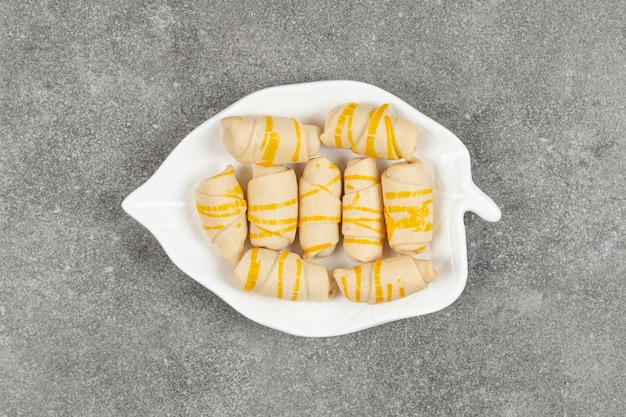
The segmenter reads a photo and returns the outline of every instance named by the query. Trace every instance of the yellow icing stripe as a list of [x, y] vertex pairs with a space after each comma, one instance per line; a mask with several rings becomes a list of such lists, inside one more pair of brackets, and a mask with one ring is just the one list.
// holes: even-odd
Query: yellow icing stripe
[[400, 280], [402, 279], [398, 279], [399, 290], [399, 294], [400, 298], [404, 298], [405, 296], [405, 289], [403, 284], [405, 284]]
[[296, 277], [295, 281], [294, 288], [291, 300], [295, 302], [298, 298], [299, 294], [299, 290], [301, 279], [302, 270], [303, 268], [301, 259], [297, 258], [296, 261], [296, 266], [297, 268], [296, 273]]
[[301, 217], [298, 222], [300, 226], [301, 225], [305, 224], [303, 223], [314, 222], [326, 222], [337, 223], [341, 220], [340, 216], [331, 216], [315, 215], [313, 216], [309, 216]]
[[347, 131], [347, 138], [351, 148], [352, 150], [354, 147], [355, 143], [353, 139], [352, 126], [354, 112], [356, 108], [356, 104], [352, 103], [354, 107], [350, 113], [347, 123], [348, 124]]
[[429, 206], [432, 202], [432, 200], [429, 200], [417, 206], [404, 206], [392, 205], [385, 207], [385, 212], [390, 213], [403, 213], [405, 212], [413, 214], [421, 212], [425, 212], [426, 215], [429, 211]]
[[354, 268], [354, 269], [356, 276], [356, 283], [355, 298], [356, 302], [360, 302], [361, 298], [361, 291], [362, 271], [362, 267], [359, 265]]
[[220, 218], [233, 217], [238, 215], [242, 213], [242, 210], [239, 208], [235, 208], [234, 210], [226, 212], [220, 212], [216, 213], [209, 211], [204, 211], [198, 210], [198, 213], [203, 216], [213, 218]]
[[333, 195], [333, 194], [329, 189], [329, 187], [333, 185], [335, 183], [340, 180], [341, 177], [340, 174], [338, 174], [326, 184], [317, 184], [318, 187]]
[[274, 210], [280, 208], [287, 207], [298, 203], [298, 198], [294, 198], [283, 202], [273, 203], [258, 205], [253, 205], [248, 208], [248, 210], [253, 212], [255, 211], [259, 211]]
[[235, 209], [235, 210], [228, 212], [219, 214], [207, 213], [201, 213], [201, 215], [206, 217], [213, 218], [220, 218], [225, 219], [233, 217], [236, 217], [243, 213], [241, 209]]
[[355, 174], [350, 174], [352, 175], [347, 175], [344, 177], [344, 181], [358, 181], [356, 180], [363, 181], [371, 181], [377, 183], [380, 181], [379, 177], [363, 175]]
[[417, 248], [411, 250], [412, 252], [417, 253], [424, 251], [426, 249], [426, 245], [422, 245], [424, 246], [421, 246]]
[[216, 175], [212, 176], [211, 179], [213, 179], [217, 178], [234, 174], [234, 169], [231, 167], [225, 171]]
[[424, 211], [429, 212], [428, 205], [433, 202], [432, 198], [424, 201], [418, 206], [391, 205], [385, 206], [385, 211], [389, 213], [398, 213], [407, 212], [412, 214], [417, 213], [420, 211]]
[[423, 202], [418, 206], [389, 206], [385, 207], [385, 213], [408, 213], [412, 216], [425, 217], [430, 213], [430, 209], [429, 205], [433, 202], [432, 198], [431, 200], [427, 200]]
[[382, 246], [382, 240], [377, 239], [357, 238], [351, 238], [345, 237], [343, 241], [344, 243], [361, 244], [369, 244], [377, 246]]
[[381, 283], [381, 279], [380, 275], [381, 267], [382, 260], [379, 259], [375, 261], [374, 268], [374, 276], [375, 298], [375, 303], [379, 303], [383, 301], [383, 293]]
[[283, 252], [279, 255], [278, 262], [278, 271], [277, 294], [277, 298], [282, 299], [283, 293], [283, 284], [284, 266], [285, 260], [289, 254], [288, 252]]
[[298, 219], [297, 217], [288, 218], [284, 219], [265, 219], [257, 217], [248, 213], [248, 220], [254, 224], [271, 225], [287, 225], [297, 223]]
[[345, 211], [352, 210], [356, 211], [360, 211], [380, 215], [383, 213], [383, 209], [376, 209], [363, 206], [359, 206], [347, 205], [342, 209]]
[[246, 205], [246, 200], [240, 199], [235, 201], [215, 206], [208, 205], [196, 204], [197, 211], [201, 214], [223, 211], [235, 208], [239, 208]]
[[385, 219], [378, 217], [351, 217], [353, 216], [348, 217], [344, 216], [343, 222], [346, 223], [383, 223]]
[[299, 158], [300, 151], [301, 145], [301, 131], [299, 122], [294, 118], [292, 118], [293, 123], [294, 123], [296, 138], [296, 147], [294, 153], [292, 157], [292, 162], [297, 162]]
[[260, 263], [261, 262], [257, 261], [258, 249], [254, 247], [251, 251], [251, 256], [249, 269], [247, 279], [244, 286], [244, 291], [251, 291], [255, 288], [259, 273], [260, 269]]
[[276, 153], [279, 145], [279, 136], [277, 132], [269, 132], [269, 137], [267, 145], [264, 149], [264, 152], [262, 158], [262, 162], [269, 163], [273, 163], [275, 158]]
[[[326, 184], [326, 187], [329, 187], [333, 184], [340, 180], [341, 177], [340, 174], [337, 174], [331, 181]], [[332, 166], [334, 167], [328, 167], [331, 168], [335, 168], [336, 170], [336, 167]]]
[[383, 104], [375, 110], [369, 122], [367, 129], [367, 134], [365, 152], [366, 155], [371, 157], [378, 158], [375, 148], [375, 136], [378, 129], [379, 124], [384, 112], [388, 108], [389, 104]]
[[347, 133], [348, 141], [352, 147], [354, 144], [352, 139], [352, 135], [351, 128], [353, 115], [356, 107], [356, 103], [350, 103], [345, 106], [338, 118], [337, 125], [335, 131], [335, 141], [336, 147], [341, 148], [343, 147], [341, 138], [346, 122], [348, 123], [348, 129]]
[[391, 160], [399, 159], [400, 151], [397, 145], [394, 131], [392, 122], [390, 116], [386, 115], [384, 116], [387, 138], [387, 147], [388, 159], [393, 159]]
[[269, 237], [274, 236], [284, 237], [284, 234], [288, 233], [296, 229], [298, 225], [294, 224], [294, 225], [275, 231], [268, 230], [262, 228], [257, 225], [261, 232], [255, 233], [250, 233], [250, 239], [260, 239]]
[[303, 254], [307, 254], [313, 252], [317, 252], [332, 246], [332, 243], [328, 242], [329, 243], [325, 243], [316, 245], [306, 248], [303, 249]]
[[[397, 229], [411, 230], [415, 232], [427, 232], [432, 230], [432, 222], [426, 222], [426, 218], [430, 215], [431, 211], [429, 204], [432, 204], [432, 199], [423, 202], [418, 206], [389, 206], [385, 207], [385, 218], [387, 227], [388, 236], [390, 240]], [[405, 217], [398, 218], [397, 213], [407, 213]], [[395, 218], [391, 213], [396, 213]]]
[[319, 188], [315, 188], [311, 190], [302, 194], [299, 196], [299, 200], [301, 201], [305, 198], [313, 195], [318, 193], [321, 189]]
[[362, 193], [357, 192], [353, 200], [350, 204], [344, 204], [342, 208], [344, 212], [351, 210], [361, 211], [378, 215], [382, 215], [383, 211], [382, 209], [371, 208], [366, 206], [359, 206], [358, 203], [360, 199]]
[[224, 228], [226, 226], [222, 225], [216, 225], [212, 226], [204, 225], [203, 228], [205, 230], [220, 230]]
[[266, 163], [270, 163], [274, 161], [276, 152], [280, 141], [280, 137], [278, 132], [273, 131], [273, 120], [271, 116], [266, 116], [266, 127], [264, 136], [261, 147], [262, 145], [263, 152], [262, 161]]
[[361, 211], [364, 212], [376, 214], [380, 215], [384, 212], [383, 211], [382, 209], [375, 209], [367, 207], [361, 206], [357, 206], [355, 207], [350, 207], [351, 210]]
[[427, 204], [422, 204], [418, 206], [389, 206], [385, 207], [385, 213], [409, 213], [410, 216], [426, 217], [430, 211]]
[[391, 301], [392, 300], [393, 290], [393, 285], [392, 283], [388, 283], [387, 286], [387, 301]]
[[273, 120], [270, 116], [266, 116], [265, 120], [266, 122], [264, 135], [263, 140], [261, 144], [261, 148], [266, 148], [269, 137], [269, 133], [273, 130]]
[[348, 289], [347, 280], [345, 276], [342, 276], [341, 279], [342, 286], [343, 292], [346, 297], [346, 298], [350, 299], [350, 297], [348, 293]]
[[431, 193], [432, 193], [432, 188], [426, 188], [415, 191], [405, 191], [389, 192], [385, 192], [384, 195], [386, 199], [396, 199], [407, 198], [425, 195]]
[[236, 184], [234, 187], [228, 190], [223, 194], [226, 196], [236, 198], [243, 198], [243, 191], [239, 184]]
[[322, 190], [323, 190], [330, 194], [334, 196], [334, 194], [330, 191], [329, 187], [341, 179], [340, 173], [326, 184], [315, 184], [316, 188], [313, 189], [301, 194], [299, 197], [299, 201], [301, 201], [305, 198], [316, 194]]
[[373, 231], [376, 234], [383, 237], [385, 233], [384, 230], [367, 224], [364, 222], [368, 222], [383, 223], [378, 219], [363, 218], [351, 219], [344, 219], [344, 223], [354, 224], [362, 228]]
[[[424, 233], [432, 231], [432, 223], [420, 224], [416, 225], [409, 221], [405, 222], [396, 222], [388, 224], [387, 230], [389, 239], [393, 239], [393, 236], [398, 229], [403, 230], [410, 230], [416, 233]], [[423, 251], [426, 247], [425, 246], [412, 250], [416, 253]]]

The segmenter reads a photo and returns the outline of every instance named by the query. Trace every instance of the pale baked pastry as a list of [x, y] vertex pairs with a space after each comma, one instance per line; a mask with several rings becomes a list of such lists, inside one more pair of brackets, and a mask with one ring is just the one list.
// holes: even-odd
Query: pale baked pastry
[[332, 108], [329, 112], [325, 123], [325, 127], [320, 139], [326, 146], [349, 149], [356, 153], [370, 157], [394, 160], [404, 158], [411, 161], [417, 146], [418, 127], [406, 120], [401, 119], [392, 114], [388, 104], [383, 104], [379, 107], [360, 103], [349, 103]]
[[349, 301], [375, 304], [397, 300], [424, 289], [431, 282], [436, 278], [437, 274], [429, 260], [414, 259], [408, 256], [401, 256], [379, 260], [349, 268], [338, 268], [333, 273], [334, 278], [340, 290]]
[[246, 252], [234, 270], [234, 276], [236, 284], [242, 290], [260, 295], [295, 301], [308, 301], [324, 302], [334, 295], [335, 291], [334, 281], [330, 278], [327, 270], [323, 266], [302, 260], [297, 254], [287, 251], [277, 252], [272, 250], [260, 248], [252, 248]]
[[433, 218], [433, 198], [432, 189], [429, 184], [427, 169], [423, 161], [417, 159], [411, 163], [399, 162], [390, 166], [381, 176], [385, 219], [387, 237], [390, 247], [400, 254], [411, 255], [421, 252], [426, 249], [426, 244], [432, 240]]
[[341, 220], [341, 173], [338, 167], [332, 163], [325, 157], [319, 157], [310, 160], [306, 165], [299, 181], [299, 211], [298, 232], [299, 240], [302, 250], [304, 260], [311, 260], [315, 257], [326, 257], [334, 251], [339, 240], [339, 224]]
[[271, 164], [276, 165], [309, 161], [310, 156], [316, 155], [320, 147], [320, 128], [316, 126], [303, 124], [295, 118], [268, 116], [251, 117], [231, 116], [220, 120], [224, 129], [223, 134], [223, 142], [229, 153], [239, 162], [255, 164]]
[[357, 158], [350, 161], [344, 173], [344, 195], [342, 201], [342, 223], [343, 247], [348, 257], [356, 262], [368, 262], [382, 257], [383, 249], [383, 241], [385, 237], [385, 229], [381, 188], [379, 173], [375, 160], [371, 158]]
[[271, 166], [253, 165], [253, 179], [249, 181], [247, 190], [248, 202], [248, 219], [250, 223], [250, 240], [253, 246], [277, 250], [283, 249], [293, 242], [296, 234], [298, 218], [298, 185], [294, 170], [283, 166]]
[[215, 244], [221, 255], [232, 263], [236, 263], [241, 258], [248, 231], [246, 217], [247, 204], [242, 189], [237, 181], [233, 167], [229, 164], [221, 173], [202, 181], [195, 190], [196, 208], [203, 228], [211, 242]]

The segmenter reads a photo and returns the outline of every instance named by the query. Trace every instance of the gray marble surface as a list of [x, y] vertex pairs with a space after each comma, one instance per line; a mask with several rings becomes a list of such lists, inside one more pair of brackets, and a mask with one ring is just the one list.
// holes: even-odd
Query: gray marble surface
[[[625, 236], [626, 100], [626, 8], [621, 0], [536, 2], [334, 2], [189, 2], [153, 1], [76, 2], [7, 0], [0, 3], [0, 251], [0, 416], [183, 415], [262, 416], [451, 416], [618, 416], [626, 414]], [[328, 79], [355, 79], [387, 89], [456, 133], [470, 150], [474, 180], [503, 210], [502, 221], [494, 224], [466, 214], [469, 274], [466, 290], [452, 306], [438, 313], [395, 322], [342, 337], [311, 339], [286, 335], [247, 320], [175, 267], [152, 236], [120, 209], [123, 198], [147, 179], [182, 138], [196, 126], [236, 100], [265, 86]]]

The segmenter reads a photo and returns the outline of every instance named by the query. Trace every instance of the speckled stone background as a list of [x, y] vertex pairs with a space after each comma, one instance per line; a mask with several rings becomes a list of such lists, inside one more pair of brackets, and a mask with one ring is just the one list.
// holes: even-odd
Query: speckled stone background
[[[8, 0], [0, 3], [0, 416], [185, 415], [236, 416], [549, 416], [623, 416], [626, 412], [625, 238], [626, 234], [626, 7], [621, 0], [537, 2], [532, 1], [404, 2], [214, 2], [132, 1], [86, 2]], [[122, 199], [146, 180], [187, 133], [230, 103], [265, 86], [328, 79], [352, 79], [372, 83], [393, 93], [456, 133], [471, 152], [474, 181], [502, 208], [503, 220], [492, 225], [470, 213], [466, 215], [469, 273], [466, 290], [450, 308], [428, 316], [403, 320], [342, 337], [310, 339], [285, 335], [245, 319], [174, 266], [151, 235], [121, 210]]]

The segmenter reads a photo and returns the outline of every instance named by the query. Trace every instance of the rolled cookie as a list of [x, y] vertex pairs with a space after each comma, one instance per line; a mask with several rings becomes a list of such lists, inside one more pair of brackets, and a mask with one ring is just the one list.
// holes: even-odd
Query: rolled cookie
[[335, 249], [339, 239], [339, 223], [341, 219], [341, 173], [338, 167], [332, 163], [325, 157], [319, 157], [310, 160], [306, 165], [299, 181], [299, 211], [298, 234], [303, 253], [303, 259], [311, 260], [315, 257], [324, 257], [330, 255]]
[[332, 108], [329, 112], [325, 123], [325, 127], [320, 139], [326, 146], [349, 149], [358, 154], [374, 158], [381, 158], [395, 160], [402, 158], [411, 160], [417, 147], [418, 127], [408, 121], [395, 116], [390, 112], [389, 104], [385, 103], [378, 107], [360, 103], [350, 103]]
[[334, 270], [333, 275], [340, 290], [349, 301], [374, 304], [392, 301], [402, 298], [426, 288], [428, 284], [436, 278], [437, 274], [433, 268], [430, 260], [414, 259], [408, 256], [401, 256], [379, 260], [356, 266], [350, 269], [341, 268]]
[[385, 221], [388, 241], [391, 248], [402, 255], [411, 255], [421, 252], [426, 249], [426, 244], [432, 240], [433, 216], [433, 198], [432, 189], [429, 184], [427, 169], [423, 161], [417, 159], [411, 163], [399, 162], [390, 166], [381, 176]]
[[383, 249], [383, 241], [385, 237], [385, 229], [380, 179], [375, 159], [370, 158], [357, 158], [350, 161], [344, 173], [344, 186], [345, 190], [342, 202], [342, 222], [343, 248], [349, 258], [358, 262], [369, 262], [382, 257]]
[[247, 204], [242, 189], [237, 181], [233, 167], [229, 164], [223, 172], [212, 177], [204, 180], [199, 184], [195, 191], [196, 208], [203, 228], [211, 242], [215, 244], [221, 255], [232, 263], [236, 263], [241, 258], [248, 231], [246, 217]]
[[294, 241], [296, 233], [298, 217], [298, 188], [296, 176], [293, 170], [282, 166], [275, 166], [267, 167], [259, 165], [253, 165], [253, 179], [249, 181], [247, 190], [248, 200], [248, 219], [250, 223], [250, 239], [253, 246], [277, 250], [283, 249]]
[[245, 253], [241, 260], [235, 268], [234, 273], [235, 282], [240, 289], [260, 295], [295, 301], [308, 301], [324, 302], [334, 295], [335, 291], [334, 281], [330, 278], [328, 272], [323, 266], [302, 260], [298, 255], [287, 251], [279, 252], [267, 249], [257, 248], [252, 248]]
[[239, 162], [254, 164], [276, 165], [308, 161], [311, 156], [316, 154], [320, 147], [320, 128], [316, 126], [306, 125], [294, 118], [271, 116], [248, 117], [232, 116], [220, 120], [224, 129], [223, 134], [223, 142], [229, 153]]

